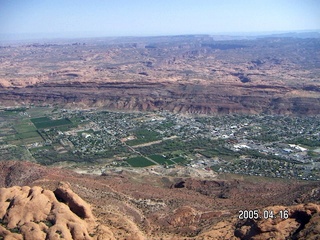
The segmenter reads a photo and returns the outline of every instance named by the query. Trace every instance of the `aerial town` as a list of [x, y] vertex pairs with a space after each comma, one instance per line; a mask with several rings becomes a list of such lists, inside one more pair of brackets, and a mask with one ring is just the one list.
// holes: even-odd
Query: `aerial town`
[[[220, 173], [229, 173], [291, 179], [320, 180], [320, 122], [318, 116], [297, 117], [274, 115], [235, 115], [195, 116], [171, 113], [167, 111], [141, 112], [120, 112], [91, 109], [60, 109], [49, 107], [36, 107], [30, 106], [21, 108], [2, 108], [1, 113], [1, 126], [0, 151], [2, 156], [7, 159], [28, 160], [43, 164], [86, 169], [102, 174], [109, 167], [129, 168], [136, 167], [150, 167], [173, 168], [179, 165]], [[7, 122], [6, 118], [15, 119]]]

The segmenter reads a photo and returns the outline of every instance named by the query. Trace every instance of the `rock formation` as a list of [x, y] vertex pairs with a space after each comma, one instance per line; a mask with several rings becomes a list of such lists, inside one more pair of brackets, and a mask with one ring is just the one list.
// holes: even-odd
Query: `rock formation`
[[[89, 205], [85, 202], [71, 190], [67, 184], [63, 184], [57, 188], [55, 192], [50, 191], [37, 186], [32, 187], [24, 186], [22, 187], [16, 186], [9, 188], [0, 188], [0, 217], [1, 221], [0, 230], [0, 236], [6, 239], [21, 239], [30, 240], [53, 239], [79, 239], [88, 240], [95, 236], [93, 232], [96, 225], [94, 218]], [[110, 232], [105, 228], [103, 232], [100, 228], [100, 235], [104, 235], [105, 239], [113, 239], [112, 233]], [[94, 239], [100, 239], [97, 235]]]
[[[0, 188], [0, 235], [3, 239], [30, 240], [55, 239], [74, 239], [78, 240], [101, 239], [117, 239], [107, 226], [101, 223], [98, 225], [92, 213], [89, 205], [78, 196], [70, 189], [68, 184], [64, 183], [59, 186], [54, 192], [35, 186], [31, 188], [27, 186], [21, 187], [16, 186], [9, 188]], [[320, 235], [320, 205], [314, 204], [302, 204], [288, 207], [282, 206], [276, 206], [265, 208], [261, 211], [272, 211], [278, 218], [262, 218], [257, 220], [249, 219], [240, 220], [235, 217], [224, 220], [214, 224], [210, 228], [197, 233], [195, 225], [202, 219], [220, 216], [224, 213], [199, 213], [199, 211], [187, 206], [176, 209], [167, 221], [171, 227], [180, 229], [180, 233], [186, 233], [191, 237], [183, 238], [176, 235], [175, 239], [251, 239], [255, 240], [262, 239], [319, 239]], [[132, 225], [131, 234], [129, 231], [129, 239], [143, 239], [152, 238], [152, 236], [144, 237], [135, 233], [136, 226]], [[288, 216], [285, 218], [280, 218], [279, 211], [288, 211]]]

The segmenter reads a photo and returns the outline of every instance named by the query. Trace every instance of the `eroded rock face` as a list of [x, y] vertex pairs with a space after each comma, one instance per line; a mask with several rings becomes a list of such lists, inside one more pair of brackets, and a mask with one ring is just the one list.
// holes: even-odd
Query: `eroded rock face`
[[166, 110], [173, 112], [196, 114], [224, 114], [239, 113], [254, 114], [258, 113], [277, 114], [319, 114], [320, 110], [320, 103], [319, 95], [313, 91], [307, 91], [299, 87], [291, 88], [282, 85], [274, 86], [264, 85], [251, 83], [246, 85], [230, 82], [216, 84], [204, 83], [193, 84], [188, 82], [161, 82], [153, 83], [140, 81], [139, 83], [135, 82], [117, 83], [110, 82], [102, 83], [85, 83], [71, 82], [67, 84], [40, 84], [36, 86], [27, 88], [7, 89], [0, 90], [0, 98], [2, 102], [8, 105], [18, 104], [22, 102], [38, 104], [58, 104], [62, 106], [77, 106], [104, 107], [110, 109], [135, 110], [143, 111]]
[[[31, 188], [27, 186], [20, 187], [16, 186], [9, 188], [0, 188], [0, 217], [1, 221], [0, 230], [0, 237], [7, 239], [23, 239], [27, 240], [48, 239], [79, 239], [88, 240], [95, 236], [94, 239], [99, 239], [97, 235], [93, 232], [95, 225], [95, 221], [89, 205], [72, 191], [67, 184], [62, 184], [56, 191], [58, 194], [37, 186]], [[105, 229], [99, 229], [100, 235], [105, 237], [102, 239], [113, 239], [112, 233]], [[59, 202], [60, 198], [65, 202]]]

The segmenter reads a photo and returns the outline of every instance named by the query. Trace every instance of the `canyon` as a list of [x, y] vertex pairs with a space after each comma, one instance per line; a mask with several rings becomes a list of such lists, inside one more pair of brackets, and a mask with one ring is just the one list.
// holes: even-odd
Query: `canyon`
[[75, 43], [61, 42], [53, 44], [32, 44], [5, 46], [0, 48], [0, 97], [2, 105], [16, 105], [23, 104], [71, 106], [144, 111], [165, 110], [181, 113], [200, 114], [257, 113], [276, 114], [318, 114], [320, 109], [320, 79], [319, 39], [281, 38], [259, 38], [251, 40], [228, 40], [214, 41], [210, 35], [192, 35], [190, 36], [107, 39], [88, 40], [83, 43]]

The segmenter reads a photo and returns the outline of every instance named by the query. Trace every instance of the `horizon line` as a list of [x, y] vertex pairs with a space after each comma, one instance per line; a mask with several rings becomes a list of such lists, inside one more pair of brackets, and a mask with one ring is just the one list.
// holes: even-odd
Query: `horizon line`
[[260, 31], [234, 32], [223, 32], [201, 33], [186, 33], [150, 34], [136, 34], [111, 35], [99, 32], [92, 31], [74, 32], [69, 32], [35, 33], [0, 33], [0, 42], [6, 42], [10, 41], [17, 42], [23, 41], [48, 40], [60, 40], [67, 39], [65, 40], [78, 39], [83, 39], [106, 38], [136, 38], [159, 37], [163, 37], [186, 36], [219, 36], [242, 37], [251, 37], [268, 35], [277, 34], [282, 34], [297, 33], [295, 34], [304, 33], [320, 33], [320, 29], [304, 29], [302, 30], [282, 30]]

